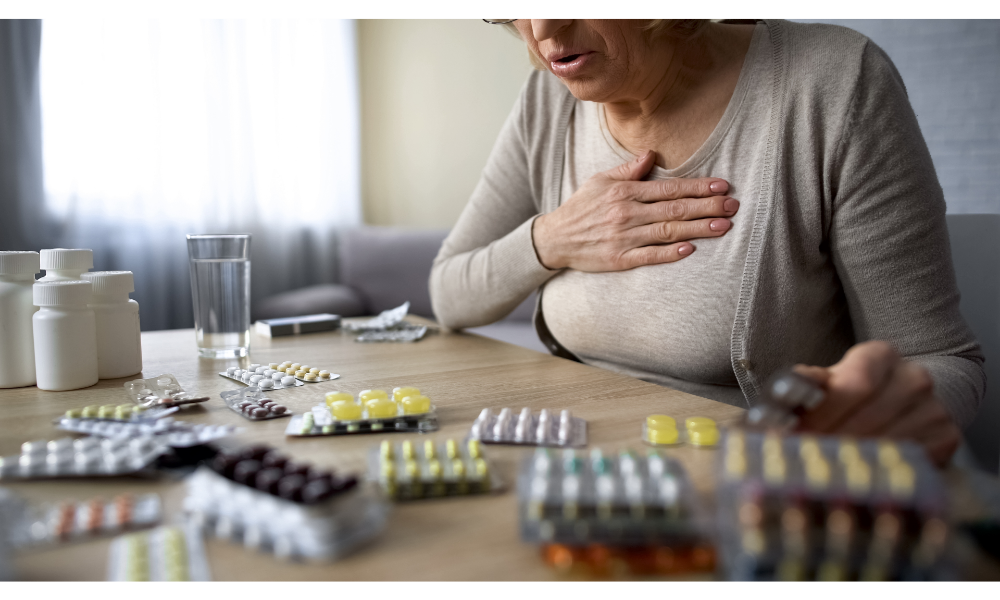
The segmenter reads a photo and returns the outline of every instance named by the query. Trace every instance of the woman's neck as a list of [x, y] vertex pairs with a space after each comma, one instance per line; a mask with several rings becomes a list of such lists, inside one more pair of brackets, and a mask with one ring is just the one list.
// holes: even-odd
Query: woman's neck
[[636, 155], [650, 148], [657, 153], [656, 165], [666, 168], [675, 168], [688, 159], [711, 134], [723, 115], [735, 89], [755, 26], [710, 24], [699, 36], [687, 42], [664, 38], [658, 40], [651, 54], [656, 62], [636, 75], [623, 98], [603, 103], [610, 132], [623, 147]]

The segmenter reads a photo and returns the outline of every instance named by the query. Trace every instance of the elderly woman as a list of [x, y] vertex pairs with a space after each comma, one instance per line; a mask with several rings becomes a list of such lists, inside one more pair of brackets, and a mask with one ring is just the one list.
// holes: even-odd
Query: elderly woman
[[943, 194], [900, 76], [884, 52], [864, 36], [845, 28], [774, 21], [738, 25], [692, 21], [514, 20], [538, 71], [531, 74], [499, 137], [471, 199], [437, 257], [431, 276], [431, 297], [440, 323], [452, 328], [475, 327], [501, 319], [534, 291], [540, 291], [534, 324], [552, 353], [737, 406], [754, 405], [769, 374], [791, 363], [825, 387], [828, 399], [802, 420], [804, 430], [855, 435], [883, 435], [920, 441], [938, 463], [946, 461], [959, 443], [959, 429], [974, 419], [986, 385], [979, 346], [959, 313], [959, 298], [950, 259]]

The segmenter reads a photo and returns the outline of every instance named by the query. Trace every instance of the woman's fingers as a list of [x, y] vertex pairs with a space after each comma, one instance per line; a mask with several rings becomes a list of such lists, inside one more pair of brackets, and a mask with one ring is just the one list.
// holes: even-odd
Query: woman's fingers
[[913, 409], [916, 405], [933, 400], [933, 381], [925, 369], [913, 363], [901, 362], [893, 372], [887, 384], [878, 396], [847, 417], [838, 428], [838, 432], [846, 435], [861, 436], [881, 435]]
[[695, 251], [695, 247], [687, 242], [680, 242], [671, 244], [646, 246], [635, 248], [624, 253], [618, 259], [620, 270], [626, 270], [642, 266], [674, 262], [688, 256]]
[[686, 221], [712, 217], [727, 218], [735, 215], [739, 208], [740, 204], [738, 200], [725, 196], [715, 196], [707, 198], [687, 198], [636, 205], [636, 214], [639, 224], [650, 224], [669, 221]]
[[636, 246], [645, 246], [659, 244], [665, 244], [701, 238], [717, 237], [726, 233], [731, 227], [731, 222], [724, 218], [709, 218], [689, 221], [667, 221], [654, 223], [637, 227], [630, 231], [630, 236]]
[[633, 199], [640, 202], [656, 202], [666, 200], [675, 200], [685, 198], [704, 198], [728, 193], [729, 185], [725, 180], [717, 178], [671, 178], [671, 179], [647, 181], [633, 181], [619, 184], [622, 188], [621, 193], [626, 194]]

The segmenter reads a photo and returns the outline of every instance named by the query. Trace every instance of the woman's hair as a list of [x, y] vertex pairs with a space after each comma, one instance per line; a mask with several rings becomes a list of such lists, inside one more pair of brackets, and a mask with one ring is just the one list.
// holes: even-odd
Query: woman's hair
[[[655, 38], [664, 35], [683, 40], [691, 39], [700, 33], [710, 21], [709, 19], [652, 19], [642, 29]], [[545, 63], [528, 48], [528, 55], [531, 65], [538, 70], [546, 70]], [[515, 25], [511, 22], [503, 25], [507, 30], [520, 39], [520, 35]]]

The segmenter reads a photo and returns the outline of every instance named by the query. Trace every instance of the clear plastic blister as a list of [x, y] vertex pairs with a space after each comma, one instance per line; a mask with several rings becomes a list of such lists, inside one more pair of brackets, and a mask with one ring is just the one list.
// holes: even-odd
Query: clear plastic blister
[[37, 505], [25, 505], [12, 530], [10, 539], [13, 546], [19, 549], [90, 540], [98, 536], [116, 535], [128, 530], [151, 527], [159, 523], [162, 517], [162, 505], [158, 494], [144, 494], [140, 495], [122, 494], [108, 501], [100, 497], [80, 502], [70, 501]]
[[437, 442], [429, 439], [421, 442], [407, 440], [397, 444], [384, 440], [379, 447], [373, 448], [369, 455], [369, 479], [378, 482], [386, 496], [394, 500], [411, 500], [438, 497], [493, 493], [503, 490], [502, 480], [487, 459], [478, 440], [459, 441], [451, 439]]
[[706, 417], [688, 417], [685, 421], [685, 426], [683, 433], [679, 431], [673, 417], [658, 414], [647, 417], [642, 426], [642, 441], [650, 446], [659, 447], [666, 447], [684, 444], [700, 448], [713, 448], [717, 447], [721, 434], [714, 420]]
[[21, 455], [0, 458], [0, 479], [36, 479], [60, 477], [85, 477], [116, 476], [134, 473], [148, 466], [158, 457], [168, 452], [169, 448], [154, 436], [123, 440], [102, 439], [95, 436], [76, 439], [65, 438], [49, 441], [42, 440], [23, 443]]
[[542, 409], [536, 417], [529, 408], [523, 408], [515, 419], [510, 408], [504, 408], [497, 414], [489, 408], [484, 408], [473, 424], [469, 434], [469, 439], [477, 439], [485, 443], [533, 446], [566, 447], [584, 447], [587, 443], [587, 422], [581, 418], [573, 417], [569, 410], [562, 410], [557, 418], [547, 409]]
[[351, 394], [344, 392], [331, 392], [327, 394], [325, 403], [313, 407], [310, 412], [292, 417], [286, 429], [286, 436], [322, 436], [364, 433], [414, 432], [425, 433], [438, 430], [438, 421], [435, 408], [428, 397], [421, 395], [417, 388], [399, 387], [393, 390], [392, 398], [383, 390], [363, 390], [357, 399]]
[[236, 433], [239, 429], [230, 425], [193, 424], [168, 418], [152, 421], [119, 422], [96, 419], [71, 419], [63, 418], [57, 422], [57, 429], [117, 440], [126, 440], [151, 437], [158, 443], [175, 448], [184, 448], [208, 443]]
[[204, 402], [209, 400], [209, 396], [198, 396], [185, 391], [174, 376], [170, 374], [164, 374], [153, 378], [133, 380], [124, 384], [126, 395], [135, 403], [148, 408], [155, 408], [173, 407], [188, 404]]
[[776, 432], [729, 431], [719, 455], [717, 494], [720, 552], [726, 577], [735, 580], [919, 580], [947, 577], [949, 567], [943, 559], [950, 535], [945, 516], [947, 499], [940, 478], [918, 445], [880, 440], [855, 440], [846, 438], [782, 435]]
[[120, 536], [113, 541], [109, 550], [108, 577], [109, 581], [210, 581], [210, 573], [207, 558], [199, 529], [190, 523], [176, 526], [164, 526], [149, 531]]
[[281, 363], [269, 363], [268, 365], [252, 364], [245, 370], [230, 366], [226, 371], [219, 372], [219, 375], [250, 386], [254, 386], [264, 391], [281, 389], [301, 386], [307, 383], [319, 383], [338, 379], [340, 375], [320, 368], [289, 361]]
[[522, 540], [538, 543], [554, 543], [578, 546], [597, 544], [622, 547], [669, 547], [678, 551], [705, 546], [707, 526], [706, 515], [700, 511], [694, 490], [681, 464], [652, 449], [642, 454], [627, 449], [615, 455], [596, 447], [589, 452], [540, 448], [522, 464], [518, 479], [518, 495]]
[[241, 390], [229, 390], [221, 392], [221, 397], [230, 409], [248, 419], [254, 421], [264, 420], [291, 416], [291, 411], [284, 405], [278, 403], [267, 397], [259, 387], [251, 386]]

